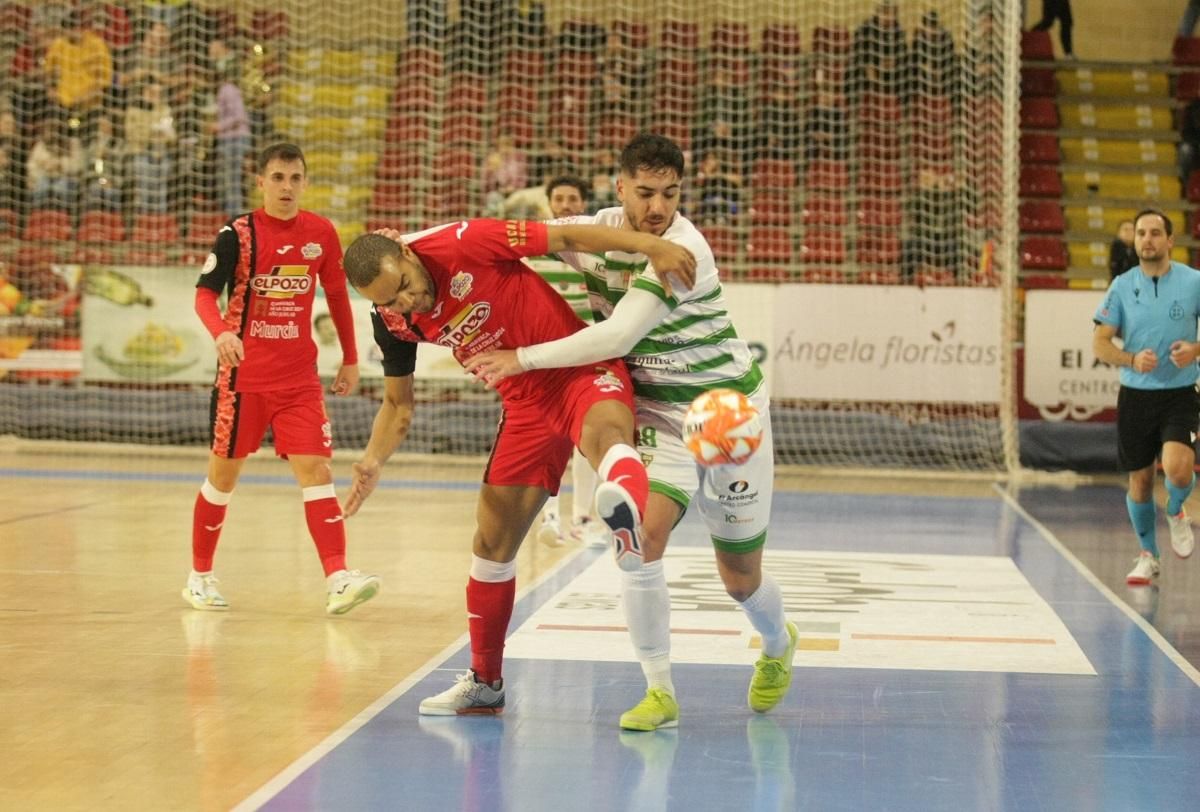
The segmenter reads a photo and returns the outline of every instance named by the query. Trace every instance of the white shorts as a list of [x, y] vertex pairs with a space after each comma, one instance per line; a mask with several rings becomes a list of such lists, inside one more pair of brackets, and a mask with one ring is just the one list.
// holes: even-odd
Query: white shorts
[[665, 410], [660, 406], [645, 408], [639, 403], [637, 411], [638, 449], [647, 468], [651, 491], [665, 495], [679, 504], [685, 512], [694, 499], [707, 525], [715, 547], [729, 552], [751, 552], [765, 543], [773, 492], [774, 459], [768, 399], [762, 392], [752, 398], [760, 413], [763, 428], [763, 442], [753, 456], [741, 466], [699, 466], [682, 441], [681, 432], [686, 404]]

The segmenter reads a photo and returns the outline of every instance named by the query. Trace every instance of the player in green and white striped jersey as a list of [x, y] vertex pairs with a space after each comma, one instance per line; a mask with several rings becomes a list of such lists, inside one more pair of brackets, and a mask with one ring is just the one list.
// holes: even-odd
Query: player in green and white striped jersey
[[[608, 533], [592, 515], [592, 503], [595, 484], [595, 472], [583, 453], [576, 450], [572, 458], [572, 518], [569, 536], [593, 544], [606, 545]], [[523, 260], [558, 292], [584, 322], [593, 323], [593, 314], [583, 273], [556, 255], [547, 255]], [[575, 176], [564, 175], [552, 178], [547, 184], [546, 193], [552, 215], [557, 219], [582, 215], [586, 210], [586, 202], [590, 191], [585, 181]], [[565, 542], [558, 495], [549, 496], [542, 512], [542, 523], [536, 534], [539, 541], [550, 546], [560, 546]]]
[[[774, 707], [788, 691], [798, 630], [785, 616], [780, 586], [761, 566], [773, 490], [773, 456], [768, 399], [762, 376], [746, 342], [739, 338], [726, 310], [714, 257], [703, 235], [678, 211], [684, 167], [682, 152], [674, 142], [659, 135], [640, 134], [622, 151], [618, 195], [622, 205], [575, 221], [599, 223], [653, 234], [689, 248], [698, 263], [693, 288], [676, 292], [663, 283], [643, 255], [560, 253], [559, 257], [584, 272], [597, 323], [566, 338], [526, 348], [475, 355], [471, 371], [490, 385], [526, 370], [583, 364], [624, 355], [634, 383], [640, 451], [647, 466], [652, 488], [640, 535], [632, 543], [642, 554], [642, 566], [622, 570], [623, 602], [630, 634], [649, 686], [644, 700], [620, 718], [622, 729], [647, 730], [677, 725], [678, 713], [670, 671], [669, 621], [670, 599], [661, 561], [671, 531], [693, 500], [697, 503], [712, 536], [719, 570], [727, 592], [740, 603], [763, 642], [748, 693], [749, 706], [760, 713]], [[746, 394], [760, 411], [765, 436], [758, 452], [741, 466], [701, 468], [681, 441], [683, 416], [694, 396], [714, 387], [734, 388]], [[597, 512], [619, 538], [628, 508], [601, 484], [597, 489]]]

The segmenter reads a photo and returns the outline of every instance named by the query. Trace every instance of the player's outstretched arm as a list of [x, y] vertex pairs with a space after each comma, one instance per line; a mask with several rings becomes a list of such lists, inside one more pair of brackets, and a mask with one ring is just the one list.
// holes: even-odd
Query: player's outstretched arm
[[383, 401], [374, 420], [370, 438], [361, 459], [352, 466], [353, 476], [349, 492], [342, 509], [345, 516], [353, 516], [374, 490], [380, 478], [382, 466], [404, 440], [411, 425], [414, 407], [413, 379], [411, 375], [402, 377], [385, 377], [385, 392]]
[[691, 289], [695, 281], [697, 258], [684, 246], [647, 233], [593, 224], [546, 224], [549, 253], [565, 251], [596, 253], [615, 251], [644, 254], [656, 272], [667, 294], [671, 296], [671, 279], [675, 280], [685, 289]]

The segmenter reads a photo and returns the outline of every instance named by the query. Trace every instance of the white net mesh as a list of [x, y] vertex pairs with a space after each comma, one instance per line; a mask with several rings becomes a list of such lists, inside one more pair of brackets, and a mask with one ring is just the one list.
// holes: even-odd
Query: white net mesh
[[[88, 5], [81, 20], [61, 4], [3, 3], [3, 64], [10, 65], [0, 127], [0, 331], [0, 436], [205, 446], [212, 344], [190, 309], [196, 272], [226, 215], [254, 206], [254, 150], [282, 137], [305, 148], [311, 181], [303, 205], [334, 220], [344, 240], [382, 225], [408, 230], [469, 215], [541, 216], [537, 185], [566, 170], [592, 182], [594, 208], [614, 203], [615, 156], [632, 134], [647, 128], [675, 138], [690, 157], [683, 209], [706, 232], [728, 283], [819, 283], [852, 321], [862, 287], [993, 291], [957, 305], [960, 319], [992, 325], [992, 386], [984, 396], [888, 394], [847, 397], [790, 385], [775, 393], [776, 446], [782, 463], [1001, 471], [1015, 466], [1011, 360], [1016, 3], [958, 0], [895, 6], [871, 0], [660, 2], [493, 2], [327, 3], [287, 0], [279, 3]], [[419, 375], [421, 404], [408, 448], [415, 451], [485, 453], [493, 430], [497, 404], [452, 374]], [[339, 447], [360, 445], [368, 432], [379, 381], [367, 380], [362, 398], [329, 400]], [[230, 129], [225, 105], [232, 94], [245, 105], [249, 126]], [[781, 353], [786, 325], [776, 324], [763, 347]], [[336, 346], [322, 349], [323, 370], [336, 365]]]

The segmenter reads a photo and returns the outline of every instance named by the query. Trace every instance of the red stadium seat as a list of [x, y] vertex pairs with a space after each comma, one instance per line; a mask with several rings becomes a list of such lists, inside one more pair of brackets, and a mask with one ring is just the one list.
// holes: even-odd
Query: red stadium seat
[[1200, 170], [1192, 170], [1188, 177], [1185, 186], [1186, 197], [1189, 202], [1196, 203], [1200, 203]]
[[771, 266], [751, 267], [746, 275], [746, 280], [755, 283], [770, 283], [779, 284], [794, 281], [795, 275], [790, 265], [775, 265]]
[[870, 126], [860, 129], [856, 145], [856, 154], [863, 162], [868, 163], [872, 161], [887, 162], [898, 161], [902, 155], [902, 144], [900, 128], [895, 127]]
[[635, 22], [624, 19], [613, 20], [611, 30], [620, 36], [625, 46], [632, 49], [643, 49], [649, 45], [649, 29], [647, 24], [643, 22]]
[[1066, 223], [1062, 208], [1057, 201], [1049, 200], [1028, 200], [1020, 203], [1018, 213], [1018, 222], [1020, 231], [1025, 232], [1062, 234], [1066, 229]]
[[1021, 166], [1019, 186], [1021, 197], [1061, 198], [1063, 194], [1063, 183], [1056, 167], [1044, 165]]
[[898, 285], [902, 283], [902, 275], [899, 270], [886, 268], [868, 268], [860, 271], [853, 278], [853, 282], [861, 284], [894, 285]]
[[429, 119], [422, 113], [409, 114], [399, 113], [393, 113], [387, 121], [384, 136], [384, 142], [391, 144], [399, 144], [403, 143], [420, 144], [426, 143], [430, 140], [431, 128]]
[[554, 129], [563, 146], [571, 150], [583, 149], [589, 146], [592, 134], [586, 114], [579, 112], [561, 113], [554, 121]]
[[177, 218], [171, 213], [143, 213], [134, 215], [130, 236], [131, 242], [140, 243], [172, 246], [180, 241], [180, 231]]
[[849, 185], [849, 170], [846, 162], [833, 160], [815, 160], [810, 162], [805, 172], [805, 186], [806, 190], [844, 191]]
[[802, 37], [798, 27], [794, 24], [786, 23], [774, 23], [766, 25], [763, 29], [760, 52], [765, 55], [798, 56], [802, 50]]
[[844, 199], [841, 195], [816, 192], [812, 192], [807, 195], [803, 207], [802, 218], [804, 225], [844, 226], [849, 222]]
[[472, 179], [475, 175], [477, 168], [474, 153], [469, 149], [453, 146], [443, 147], [434, 157], [433, 164], [433, 176], [436, 181], [442, 181]]
[[710, 52], [718, 54], [741, 54], [750, 51], [750, 31], [747, 23], [731, 21], [718, 21], [713, 24], [710, 39], [709, 48]]
[[657, 45], [659, 49], [682, 51], [695, 51], [699, 46], [699, 26], [697, 22], [668, 19], [663, 21]]
[[564, 51], [560, 55], [555, 68], [555, 78], [560, 85], [582, 86], [587, 87], [594, 83], [598, 74], [595, 58], [591, 52], [571, 51]]
[[418, 80], [402, 82], [398, 84], [392, 96], [391, 103], [391, 108], [394, 113], [408, 115], [420, 113], [425, 114], [440, 110], [437, 91], [430, 81]]
[[482, 114], [487, 110], [490, 100], [487, 81], [484, 77], [459, 73], [450, 83], [446, 96], [446, 111], [450, 113], [463, 112], [477, 114]]
[[1172, 62], [1176, 65], [1200, 65], [1200, 38], [1192, 37], [1176, 37], [1173, 42], [1172, 51]]
[[839, 269], [829, 268], [806, 268], [801, 273], [799, 277], [799, 281], [809, 284], [844, 284], [847, 280], [845, 272]]
[[506, 83], [500, 85], [497, 95], [496, 111], [498, 115], [502, 117], [515, 112], [534, 114], [538, 113], [539, 103], [538, 94], [522, 83]]
[[842, 27], [818, 27], [813, 29], [812, 38], [812, 51], [817, 54], [834, 55], [847, 55], [851, 47], [851, 36], [849, 31]]
[[876, 92], [868, 92], [863, 94], [857, 109], [857, 117], [859, 122], [870, 122], [883, 123], [889, 126], [897, 126], [903, 117], [903, 107], [899, 96], [892, 94]]
[[751, 223], [755, 225], [790, 225], [792, 221], [792, 207], [790, 199], [790, 192], [778, 190], [756, 189], [752, 194], [748, 211]]
[[1049, 133], [1024, 133], [1020, 135], [1019, 155], [1022, 163], [1058, 164], [1061, 159], [1061, 153], [1057, 136]]
[[856, 255], [858, 263], [866, 265], [898, 266], [901, 258], [901, 247], [899, 235], [895, 230], [870, 230], [859, 232], [856, 248]]
[[533, 146], [538, 132], [536, 123], [532, 114], [524, 112], [512, 112], [499, 119], [498, 132], [510, 136], [513, 140], [515, 146], [522, 148], [528, 148]]
[[1187, 215], [1190, 222], [1190, 233], [1193, 239], [1200, 239], [1200, 211], [1194, 210]]
[[194, 211], [189, 220], [184, 240], [185, 246], [197, 248], [208, 248], [212, 246], [218, 233], [230, 219], [223, 212], [211, 210]]
[[87, 244], [109, 244], [118, 245], [126, 241], [125, 224], [122, 215], [117, 212], [97, 210], [88, 210], [81, 215], [79, 226], [76, 233], [76, 239], [80, 242]]
[[752, 168], [751, 178], [752, 186], [756, 188], [775, 188], [790, 189], [795, 187], [797, 182], [796, 170], [792, 162], [787, 160], [762, 158], [755, 161]]
[[904, 186], [903, 170], [899, 165], [892, 163], [874, 163], [860, 167], [857, 179], [857, 187], [860, 191], [876, 193], [898, 193]]
[[843, 232], [839, 229], [825, 229], [817, 227], [810, 227], [805, 230], [804, 236], [800, 243], [800, 261], [807, 264], [835, 265], [843, 263], [846, 257], [846, 253]]
[[858, 227], [897, 228], [902, 224], [903, 216], [901, 201], [895, 197], [882, 196], [876, 197], [859, 197], [855, 214]]
[[1023, 98], [1020, 103], [1020, 125], [1022, 129], [1041, 129], [1050, 130], [1057, 129], [1060, 125], [1060, 118], [1056, 101], [1051, 98]]
[[485, 128], [482, 116], [476, 113], [461, 112], [447, 115], [443, 123], [441, 143], [453, 145], [479, 145], [485, 141]]
[[444, 58], [439, 50], [426, 46], [410, 46], [403, 49], [397, 68], [401, 84], [413, 81], [420, 78], [440, 80], [445, 74]]
[[925, 268], [914, 273], [913, 282], [917, 287], [938, 287], [955, 286], [958, 282], [956, 273], [950, 270], [942, 269]]
[[424, 157], [420, 147], [413, 145], [406, 145], [398, 147], [389, 147], [382, 153], [376, 168], [377, 177], [383, 179], [414, 179], [420, 177], [424, 171]]
[[746, 246], [746, 258], [750, 263], [769, 262], [794, 262], [796, 258], [793, 247], [791, 229], [784, 227], [768, 226], [751, 227]]
[[932, 93], [928, 94], [921, 94], [913, 100], [912, 110], [909, 117], [914, 126], [928, 127], [951, 126], [954, 120], [954, 108], [952, 100], [948, 96]]
[[1021, 37], [1021, 57], [1023, 61], [1053, 61], [1055, 57], [1052, 43], [1049, 32], [1044, 31], [1023, 31]]
[[717, 225], [702, 226], [701, 231], [710, 245], [715, 259], [720, 269], [723, 270], [722, 266], [735, 262], [737, 258], [739, 247], [739, 241], [735, 229], [729, 226]]
[[416, 201], [411, 184], [405, 181], [381, 181], [373, 188], [369, 211], [375, 217], [409, 213], [414, 206]]
[[1193, 100], [1200, 99], [1200, 72], [1186, 72], [1180, 74], [1176, 77], [1175, 88], [1175, 98], [1181, 101], [1188, 102]]
[[618, 112], [601, 113], [597, 120], [593, 139], [596, 146], [622, 148], [637, 134], [640, 128], [636, 117], [631, 114]]
[[1021, 93], [1023, 97], [1053, 97], [1057, 95], [1058, 89], [1056, 76], [1053, 68], [1025, 67], [1021, 69]]
[[72, 228], [69, 215], [65, 211], [54, 209], [34, 209], [29, 215], [23, 234], [23, 239], [28, 242], [58, 242], [70, 240], [72, 236]]
[[1061, 238], [1054, 236], [1030, 236], [1021, 240], [1020, 245], [1021, 269], [1026, 270], [1053, 270], [1058, 271], [1067, 270], [1069, 263], [1069, 257], [1066, 245]]
[[501, 74], [502, 80], [506, 82], [522, 83], [535, 86], [543, 80], [546, 74], [545, 59], [542, 52], [529, 49], [519, 49], [505, 53]]

